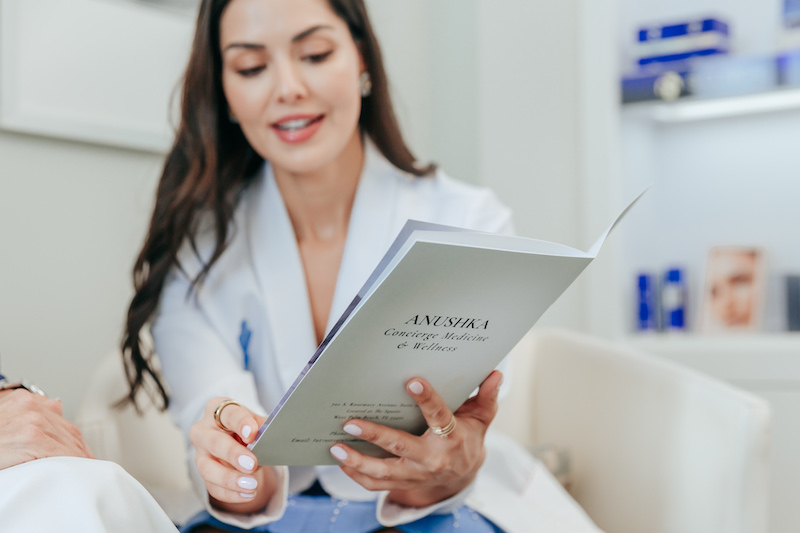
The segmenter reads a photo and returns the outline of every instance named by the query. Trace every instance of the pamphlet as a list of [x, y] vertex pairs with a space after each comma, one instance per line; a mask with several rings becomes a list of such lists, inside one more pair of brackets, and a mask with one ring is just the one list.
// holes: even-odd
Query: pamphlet
[[610, 231], [637, 200], [632, 202], [587, 252], [558, 244], [529, 238], [477, 232], [409, 220], [375, 270], [261, 428], [251, 448], [260, 464], [296, 466], [338, 464], [328, 450], [338, 441], [371, 456], [386, 457], [388, 452], [343, 432], [343, 425], [352, 418], [371, 421], [419, 435], [427, 429], [425, 419], [404, 386], [416, 376], [428, 380], [454, 412], [492, 371], [544, 313], [594, 259]]

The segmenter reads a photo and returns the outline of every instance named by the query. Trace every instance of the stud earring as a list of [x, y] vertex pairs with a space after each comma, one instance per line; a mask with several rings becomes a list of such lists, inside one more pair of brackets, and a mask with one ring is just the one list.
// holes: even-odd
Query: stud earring
[[360, 86], [360, 93], [362, 97], [367, 97], [371, 95], [372, 88], [372, 84], [369, 72], [365, 71], [361, 73], [359, 80]]

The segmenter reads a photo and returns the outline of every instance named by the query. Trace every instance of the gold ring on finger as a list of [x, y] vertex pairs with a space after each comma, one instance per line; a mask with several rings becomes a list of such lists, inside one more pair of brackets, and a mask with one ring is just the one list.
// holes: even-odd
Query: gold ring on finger
[[214, 411], [214, 419], [217, 426], [224, 431], [229, 432], [233, 432], [223, 424], [221, 420], [221, 415], [224, 408], [230, 405], [242, 406], [237, 402], [231, 399], [227, 399], [220, 402], [217, 406]]
[[451, 418], [449, 423], [445, 427], [429, 426], [432, 431], [436, 434], [445, 439], [449, 434], [453, 432], [456, 426], [456, 416], [451, 414]]

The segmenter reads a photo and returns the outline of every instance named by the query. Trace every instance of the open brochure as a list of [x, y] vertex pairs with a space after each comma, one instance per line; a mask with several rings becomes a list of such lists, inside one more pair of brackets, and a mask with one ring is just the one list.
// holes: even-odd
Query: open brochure
[[420, 411], [404, 387], [414, 376], [427, 379], [453, 412], [458, 408], [594, 258], [611, 230], [637, 200], [633, 201], [600, 237], [588, 252], [549, 242], [520, 237], [483, 233], [409, 220], [375, 270], [261, 428], [257, 439], [250, 446], [262, 465], [315, 465], [338, 464], [328, 451], [334, 443], [343, 442], [357, 450], [373, 456], [387, 456], [382, 449], [344, 433], [342, 428], [350, 418], [368, 420], [419, 435], [428, 427]]

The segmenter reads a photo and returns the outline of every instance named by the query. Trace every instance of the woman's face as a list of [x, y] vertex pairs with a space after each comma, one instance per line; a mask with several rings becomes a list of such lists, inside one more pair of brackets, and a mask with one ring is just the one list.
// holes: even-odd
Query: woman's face
[[361, 105], [359, 76], [365, 69], [361, 55], [344, 21], [335, 14], [327, 0], [232, 0], [223, 12], [220, 23], [220, 46], [222, 57], [222, 84], [231, 114], [236, 117], [247, 140], [255, 150], [278, 170], [298, 174], [313, 172], [335, 161], [349, 144], [359, 140], [358, 127]]

